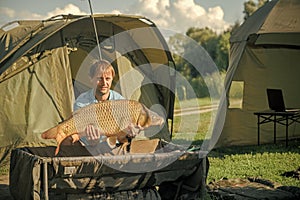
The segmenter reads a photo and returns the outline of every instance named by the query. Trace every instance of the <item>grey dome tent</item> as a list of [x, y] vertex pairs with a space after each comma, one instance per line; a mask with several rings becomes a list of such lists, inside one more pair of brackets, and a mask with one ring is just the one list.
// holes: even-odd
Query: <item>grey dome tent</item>
[[[259, 9], [242, 24], [232, 35], [230, 39], [231, 46], [230, 53], [229, 65], [225, 81], [225, 85], [228, 102], [226, 112], [226, 117], [223, 129], [218, 142], [216, 146], [245, 145], [257, 144], [257, 117], [252, 113], [268, 109], [268, 104], [266, 92], [266, 88], [275, 88], [282, 89], [284, 96], [285, 103], [287, 107], [300, 107], [300, 36], [300, 1], [296, 0], [272, 0]], [[273, 142], [273, 123], [261, 125], [261, 143], [269, 143]], [[300, 134], [300, 126], [297, 122], [289, 126], [289, 138], [299, 138]], [[277, 139], [281, 140], [285, 139], [285, 131], [284, 126], [277, 125]]]

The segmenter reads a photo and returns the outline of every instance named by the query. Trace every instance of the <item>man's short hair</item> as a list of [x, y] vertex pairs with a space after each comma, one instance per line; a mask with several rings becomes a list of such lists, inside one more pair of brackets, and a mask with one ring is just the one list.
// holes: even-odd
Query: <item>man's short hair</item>
[[97, 61], [93, 64], [92, 64], [90, 68], [89, 75], [91, 78], [94, 77], [95, 74], [98, 70], [103, 73], [106, 73], [110, 71], [112, 72], [112, 76], [114, 77], [115, 75], [115, 71], [113, 67], [110, 62], [109, 62], [106, 60], [101, 60]]

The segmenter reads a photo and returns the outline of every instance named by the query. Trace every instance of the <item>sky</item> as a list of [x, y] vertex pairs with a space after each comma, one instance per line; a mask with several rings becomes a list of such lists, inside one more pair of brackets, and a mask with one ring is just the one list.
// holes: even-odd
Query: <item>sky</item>
[[[141, 15], [151, 20], [160, 28], [167, 29], [183, 33], [190, 27], [197, 27], [201, 28], [208, 27], [218, 32], [225, 30], [231, 25], [238, 21], [239, 22], [243, 22], [243, 5], [246, 0], [90, 0], [92, 7], [93, 14], [100, 13], [129, 14]], [[89, 0], [0, 0], [0, 27], [7, 23], [15, 20], [32, 19], [46, 19], [59, 14], [90, 14]]]

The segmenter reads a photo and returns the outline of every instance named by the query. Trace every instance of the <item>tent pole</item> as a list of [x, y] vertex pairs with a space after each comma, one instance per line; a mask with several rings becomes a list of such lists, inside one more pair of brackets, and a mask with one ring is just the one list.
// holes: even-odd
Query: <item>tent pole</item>
[[96, 36], [96, 40], [99, 54], [100, 61], [102, 58], [101, 50], [100, 46], [100, 42], [99, 42], [97, 30], [95, 21], [92, 9], [91, 1], [89, 0], [88, 1], [90, 9], [91, 16], [93, 24], [94, 31]]

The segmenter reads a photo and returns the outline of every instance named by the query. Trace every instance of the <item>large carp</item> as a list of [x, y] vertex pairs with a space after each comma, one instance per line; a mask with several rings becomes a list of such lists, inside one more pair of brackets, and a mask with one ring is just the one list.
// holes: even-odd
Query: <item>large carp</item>
[[160, 116], [156, 113], [147, 108], [145, 105], [134, 100], [110, 100], [88, 105], [74, 112], [71, 117], [54, 127], [42, 133], [42, 139], [56, 139], [58, 145], [55, 154], [57, 154], [59, 150], [59, 147], [62, 141], [69, 136], [76, 134], [80, 137], [85, 135], [85, 128], [89, 125], [93, 125], [101, 131], [104, 135], [108, 137], [117, 136], [125, 133], [121, 132], [133, 124], [145, 128], [156, 125], [162, 126], [164, 122], [164, 118]]

